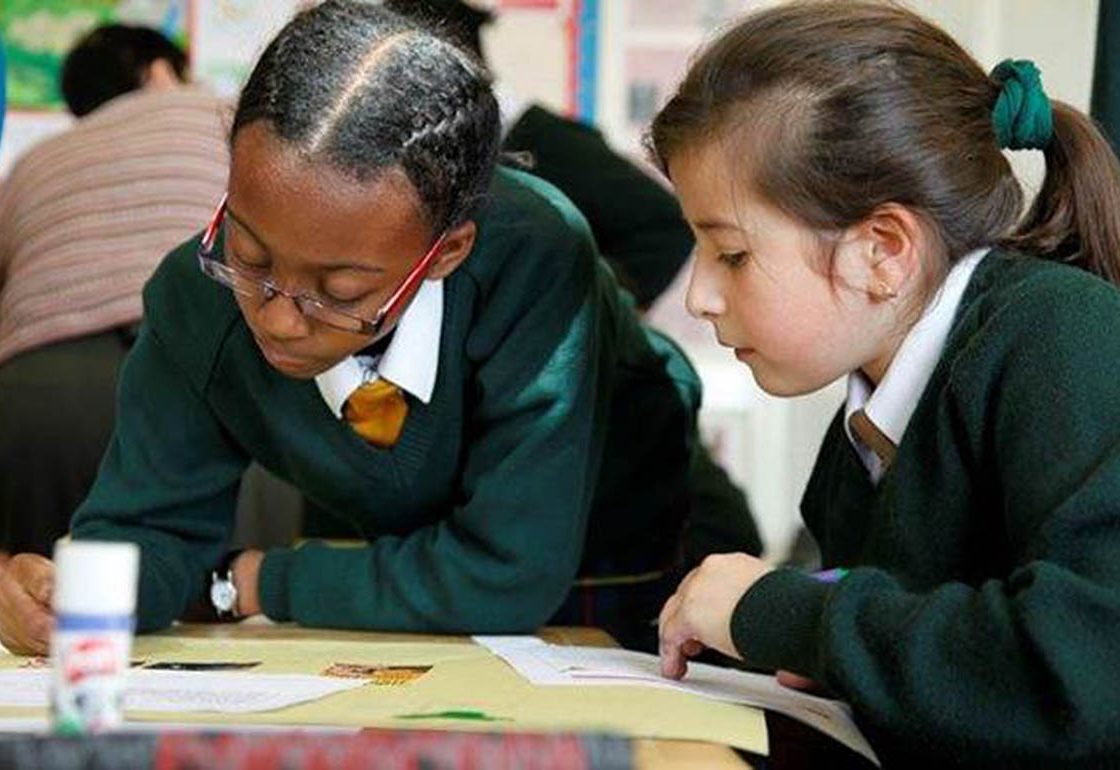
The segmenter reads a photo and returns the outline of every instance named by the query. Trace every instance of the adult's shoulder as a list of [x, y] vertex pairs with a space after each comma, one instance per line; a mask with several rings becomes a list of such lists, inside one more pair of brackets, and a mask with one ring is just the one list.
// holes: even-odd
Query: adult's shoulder
[[563, 140], [605, 142], [600, 131], [592, 125], [559, 114], [536, 104], [529, 106], [514, 124], [510, 128], [504, 144], [511, 149], [538, 146], [551, 140]]
[[4, 184], [20, 191], [18, 202], [45, 200], [59, 194], [58, 186], [94, 179], [99, 186], [131, 178], [166, 189], [171, 185], [188, 184], [186, 195], [196, 192], [204, 196], [208, 207], [224, 185], [228, 166], [226, 127], [229, 104], [203, 88], [185, 87], [162, 92], [138, 91], [119, 96], [59, 132], [35, 144], [17, 159]]
[[[94, 128], [109, 124], [118, 124], [130, 118], [168, 114], [196, 113], [205, 116], [220, 128], [226, 116], [232, 114], [233, 104], [203, 86], [185, 85], [176, 88], [153, 90], [140, 89], [117, 96], [77, 122], [76, 128]], [[137, 130], [143, 127], [133, 126]]]
[[[593, 126], [534, 105], [510, 128], [503, 142], [503, 148], [514, 153], [523, 152], [531, 155], [533, 175], [553, 181], [584, 205], [584, 198], [591, 196], [598, 190], [610, 190], [610, 186], [603, 187], [603, 178], [619, 173], [620, 164], [644, 178], [644, 174], [611, 148], [599, 130]], [[652, 179], [647, 179], [654, 188], [661, 189]], [[594, 227], [599, 228], [603, 223], [596, 221]], [[628, 202], [623, 200], [616, 203], [623, 205]]]

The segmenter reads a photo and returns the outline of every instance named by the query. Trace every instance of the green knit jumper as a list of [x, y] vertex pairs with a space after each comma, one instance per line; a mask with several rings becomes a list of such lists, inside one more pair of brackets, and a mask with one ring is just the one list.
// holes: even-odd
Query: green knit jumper
[[844, 580], [830, 585], [783, 568], [764, 577], [739, 601], [732, 622], [733, 640], [749, 665], [788, 669], [813, 678], [851, 703], [858, 720], [889, 767], [1120, 767], [1120, 291], [1085, 272], [1050, 262], [993, 251], [979, 264], [966, 290], [944, 349], [885, 476], [875, 487], [842, 429], [842, 411], [827, 433], [802, 503], [803, 518], [821, 545], [825, 565], [852, 568]]
[[700, 383], [676, 347], [641, 326], [597, 252], [582, 215], [549, 184], [525, 174], [499, 169], [478, 224], [477, 244], [463, 265], [446, 280], [437, 380], [430, 404], [412, 398], [401, 440], [389, 450], [370, 446], [331, 413], [313, 381], [288, 380], [264, 361], [230, 292], [199, 272], [194, 239], [169, 255], [145, 289], [145, 327], [122, 372], [116, 430], [93, 489], [72, 523], [75, 538], [135, 541], [142, 547], [138, 618], [141, 631], [166, 627], [202, 592], [204, 577], [229, 545], [239, 479], [253, 458], [345, 522], [368, 546], [336, 549], [320, 542], [268, 551], [260, 575], [260, 602], [269, 618], [312, 626], [435, 632], [525, 632], [551, 617], [580, 571], [609, 576], [657, 570], [674, 561], [688, 505]]

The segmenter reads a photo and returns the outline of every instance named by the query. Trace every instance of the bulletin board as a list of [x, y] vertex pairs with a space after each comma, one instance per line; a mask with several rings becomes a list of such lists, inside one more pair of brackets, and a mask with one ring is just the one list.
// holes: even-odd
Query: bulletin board
[[0, 36], [5, 41], [8, 57], [7, 85], [9, 108], [15, 110], [62, 110], [63, 104], [58, 85], [59, 74], [66, 53], [80, 36], [98, 25], [120, 21], [144, 24], [158, 29], [182, 47], [189, 48], [189, 0], [0, 0]]
[[[78, 37], [99, 24], [120, 20], [155, 27], [189, 51], [192, 78], [228, 98], [234, 98], [266, 43], [294, 13], [315, 0], [0, 0], [0, 33], [8, 48], [8, 118], [0, 148], [0, 179], [10, 169], [16, 158], [32, 145], [68, 127], [71, 121], [58, 92], [58, 74], [64, 57]], [[475, 0], [497, 12], [499, 18], [487, 49], [500, 81], [510, 85], [524, 100], [539, 102], [590, 121], [597, 118], [600, 14], [607, 0]]]

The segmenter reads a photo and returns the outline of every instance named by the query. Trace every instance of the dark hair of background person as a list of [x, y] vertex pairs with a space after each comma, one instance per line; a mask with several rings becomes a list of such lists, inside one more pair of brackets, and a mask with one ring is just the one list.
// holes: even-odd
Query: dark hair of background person
[[499, 111], [485, 69], [470, 54], [380, 6], [351, 0], [329, 0], [297, 15], [265, 49], [241, 94], [231, 130], [231, 143], [242, 128], [256, 121], [266, 121], [277, 136], [310, 162], [324, 164], [360, 182], [373, 180], [389, 169], [401, 168], [417, 191], [435, 233], [468, 220], [485, 199], [497, 159], [500, 136]]
[[68, 54], [62, 66], [60, 89], [69, 109], [77, 118], [88, 114], [109, 100], [142, 87], [151, 64], [161, 59], [167, 61], [181, 82], [186, 79], [187, 57], [182, 50], [156, 30], [140, 26], [113, 24], [98, 27], [81, 38]]
[[1031, 210], [1021, 219], [1024, 194], [996, 140], [992, 112], [1002, 88], [948, 34], [911, 11], [886, 3], [807, 1], [784, 5], [749, 16], [708, 46], [653, 123], [646, 142], [662, 168], [684, 147], [715, 140], [724, 142], [737, 167], [750, 169], [748, 184], [758, 195], [823, 234], [836, 233], [856, 224], [890, 201], [918, 211], [938, 243], [942, 258], [932, 273], [939, 278], [954, 260], [979, 247], [1001, 244], [1035, 256], [1074, 263], [1114, 283], [1120, 283], [1120, 165], [1103, 135], [1088, 117], [1067, 104], [1052, 99], [1053, 135], [1045, 149], [1046, 176]]
[[481, 29], [495, 20], [492, 12], [472, 6], [460, 0], [384, 0], [382, 6], [407, 18], [425, 19], [427, 25], [475, 54], [480, 60], [484, 60], [481, 39]]

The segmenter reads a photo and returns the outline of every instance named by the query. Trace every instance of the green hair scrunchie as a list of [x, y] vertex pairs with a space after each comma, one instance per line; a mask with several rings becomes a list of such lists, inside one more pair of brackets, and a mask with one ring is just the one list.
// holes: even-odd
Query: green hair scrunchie
[[1015, 150], [1024, 149], [1044, 149], [1050, 141], [1053, 133], [1053, 115], [1050, 101], [1043, 89], [1039, 71], [1036, 65], [1028, 60], [1008, 60], [1001, 61], [992, 71], [991, 77], [1001, 83], [1002, 88], [993, 108], [993, 121], [999, 147]]

